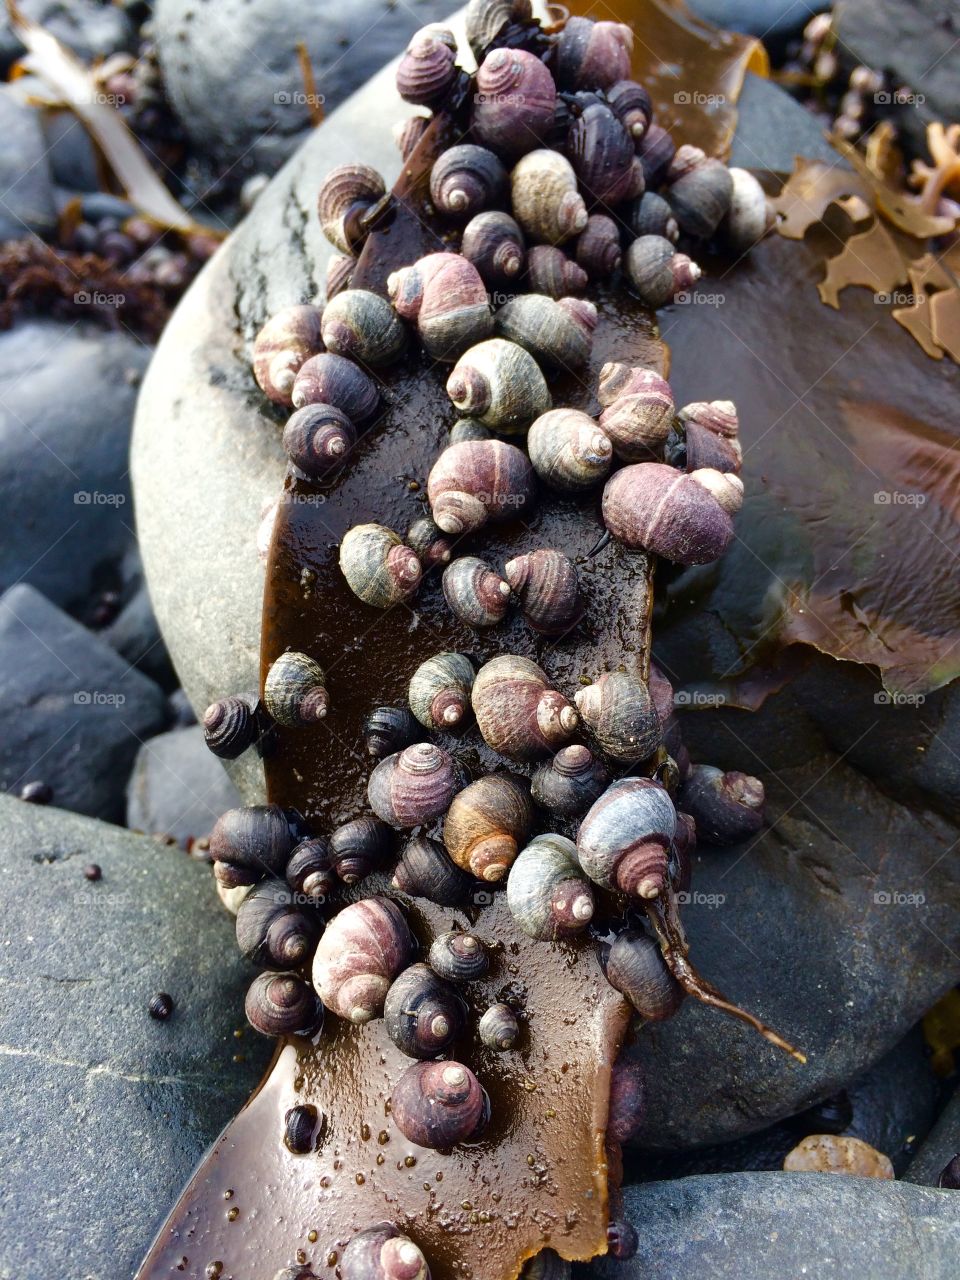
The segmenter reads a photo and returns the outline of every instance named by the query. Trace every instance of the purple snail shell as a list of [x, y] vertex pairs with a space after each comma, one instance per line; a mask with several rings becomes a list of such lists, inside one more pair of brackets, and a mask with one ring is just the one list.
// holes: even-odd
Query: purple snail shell
[[637, 82], [629, 79], [623, 79], [609, 86], [606, 91], [606, 97], [609, 105], [635, 140], [642, 138], [652, 118], [653, 110], [651, 98], [645, 87]]
[[549, 70], [534, 54], [516, 48], [497, 48], [488, 53], [476, 73], [476, 89], [471, 118], [471, 131], [481, 144], [504, 157], [515, 158], [540, 146], [553, 124], [556, 105], [556, 88]]
[[328, 843], [324, 838], [310, 837], [300, 842], [293, 851], [287, 864], [285, 875], [288, 886], [295, 893], [321, 904], [335, 887], [337, 879]]
[[338, 1269], [341, 1280], [430, 1280], [430, 1269], [419, 1247], [392, 1224], [384, 1222], [368, 1228], [352, 1237], [344, 1249]]
[[571, 120], [565, 150], [582, 187], [597, 200], [610, 207], [642, 195], [645, 184], [642, 164], [635, 154], [634, 139], [608, 105], [597, 98], [586, 102]]
[[408, 699], [412, 713], [420, 723], [429, 729], [439, 731], [453, 729], [471, 714], [470, 696], [475, 674], [472, 663], [465, 655], [452, 652], [442, 652], [422, 663], [412, 675], [408, 689]]
[[451, 907], [461, 906], [469, 901], [476, 881], [454, 864], [440, 843], [425, 837], [418, 837], [406, 842], [395, 870], [392, 882], [394, 887], [411, 896], [424, 898], [440, 906]]
[[508, 286], [521, 276], [525, 263], [525, 242], [520, 227], [510, 215], [500, 211], [487, 211], [474, 216], [464, 229], [460, 253], [476, 267], [487, 286]]
[[377, 385], [367, 373], [350, 359], [326, 351], [313, 356], [301, 366], [294, 384], [292, 400], [295, 408], [317, 403], [333, 405], [355, 423], [363, 423], [375, 413], [378, 405], [379, 393]]
[[553, 245], [537, 245], [528, 250], [526, 262], [528, 282], [531, 290], [557, 299], [586, 289], [588, 281], [587, 273], [558, 247]]
[[700, 148], [685, 144], [679, 148], [669, 167], [664, 195], [672, 209], [680, 230], [691, 236], [701, 239], [709, 239], [715, 232], [730, 208], [733, 192], [733, 181], [728, 170], [722, 161], [706, 156]]
[[490, 429], [471, 417], [458, 420], [451, 429], [447, 441], [448, 446], [469, 441], [481, 441], [493, 439], [493, 434]]
[[609, 1223], [607, 1230], [607, 1254], [619, 1262], [630, 1260], [635, 1256], [639, 1247], [639, 1236], [635, 1228], [628, 1222], [624, 1220], [614, 1220]]
[[561, 835], [545, 834], [537, 837], [520, 852], [510, 869], [507, 884], [507, 904], [512, 916], [523, 931], [533, 938], [552, 941], [575, 935], [587, 928], [594, 915], [595, 901], [593, 889], [580, 868], [575, 844]]
[[447, 1053], [462, 1033], [466, 1023], [467, 1005], [455, 988], [443, 980], [426, 963], [416, 963], [406, 969], [395, 979], [387, 993], [384, 1006], [384, 1016], [387, 1033], [395, 1045], [407, 1056], [420, 1059], [432, 1059]]
[[510, 588], [503, 578], [477, 557], [464, 556], [456, 559], [443, 571], [442, 582], [444, 597], [452, 612], [466, 624], [475, 628], [493, 627], [505, 618], [510, 602]]
[[684, 991], [667, 967], [658, 944], [646, 934], [635, 930], [626, 930], [617, 937], [606, 956], [605, 969], [607, 980], [614, 988], [622, 993], [645, 1021], [665, 1021], [677, 1011], [685, 995]]
[[364, 241], [366, 234], [364, 223], [366, 215], [386, 194], [385, 184], [380, 174], [369, 166], [351, 162], [334, 168], [325, 178], [318, 199], [318, 212], [322, 228], [327, 238], [342, 254], [355, 255]]
[[742, 464], [742, 450], [738, 437], [739, 427], [736, 406], [730, 401], [694, 402], [679, 409], [677, 415], [683, 430], [683, 436], [685, 469], [689, 472], [710, 468], [726, 473], [738, 473]]
[[539, 478], [551, 488], [564, 493], [582, 492], [604, 481], [609, 473], [613, 458], [612, 441], [590, 416], [579, 410], [563, 408], [550, 411], [540, 416], [530, 427], [527, 440], [530, 460]]
[[719, 228], [725, 246], [739, 254], [745, 253], [771, 230], [776, 220], [773, 210], [760, 183], [754, 175], [745, 169], [734, 167], [727, 170], [733, 185], [729, 208]]
[[308, 905], [295, 903], [293, 895], [287, 884], [279, 880], [269, 879], [254, 887], [240, 905], [236, 919], [236, 934], [238, 946], [244, 957], [256, 964], [281, 969], [297, 969], [309, 960], [323, 927], [321, 917]]
[[562, 748], [551, 761], [540, 766], [533, 775], [531, 781], [531, 796], [537, 805], [555, 815], [570, 818], [582, 816], [599, 797], [610, 783], [610, 774], [604, 763], [585, 746], [576, 744]]
[[561, 552], [548, 548], [543, 548], [514, 558], [504, 566], [504, 575], [511, 590], [519, 600], [524, 619], [536, 631], [547, 636], [561, 636], [570, 631], [582, 618], [584, 610], [576, 569], [568, 557]]
[[520, 1027], [517, 1018], [510, 1006], [502, 1002], [490, 1005], [480, 1018], [478, 1025], [478, 1031], [481, 1041], [487, 1048], [497, 1052], [505, 1052], [513, 1049], [519, 1039]]
[[364, 722], [364, 741], [368, 755], [379, 760], [402, 750], [416, 741], [421, 735], [421, 729], [412, 713], [406, 707], [393, 707], [386, 706], [377, 708], [367, 716]]
[[456, 80], [458, 70], [456, 60], [457, 49], [455, 37], [446, 28], [427, 26], [416, 32], [410, 41], [397, 69], [396, 79], [397, 89], [402, 99], [415, 105], [431, 105], [443, 97]]
[[357, 259], [349, 255], [340, 253], [333, 253], [328, 260], [325, 275], [325, 289], [327, 300], [350, 286], [353, 274], [357, 264]]
[[630, 76], [633, 33], [625, 24], [607, 21], [596, 22], [586, 17], [569, 17], [559, 36], [556, 51], [555, 73], [559, 87], [569, 90], [586, 90], [605, 89]]
[[532, 15], [530, 0], [469, 0], [466, 10], [465, 19], [467, 39], [478, 63], [482, 60], [488, 48], [507, 24], [524, 24], [530, 22]]
[[314, 724], [327, 714], [330, 703], [323, 670], [317, 662], [305, 654], [290, 650], [277, 657], [268, 670], [263, 689], [263, 702], [267, 712], [277, 724], [292, 728]]
[[250, 1024], [261, 1034], [273, 1037], [290, 1035], [312, 1037], [322, 1028], [324, 1012], [323, 1006], [308, 983], [293, 973], [268, 971], [258, 975], [248, 989], [245, 999], [245, 1013]]
[[679, 228], [669, 203], [658, 193], [648, 190], [631, 207], [627, 215], [628, 226], [636, 236], [657, 235], [675, 243], [679, 236]]
[[645, 234], [633, 241], [627, 251], [625, 259], [626, 273], [635, 291], [645, 304], [656, 309], [670, 303], [677, 294], [690, 288], [700, 277], [700, 267], [685, 254], [678, 253], [672, 243], [663, 237]]
[[559, 245], [579, 234], [585, 228], [588, 218], [586, 206], [578, 190], [576, 173], [568, 160], [557, 152], [549, 149], [540, 149], [528, 153], [517, 162], [511, 174], [511, 195], [513, 216], [529, 238], [536, 242]]
[[705, 487], [692, 477], [662, 463], [644, 462], [621, 468], [606, 484], [602, 501], [602, 513], [605, 526], [619, 542], [631, 549], [644, 549], [675, 563], [687, 565], [709, 563], [722, 555], [733, 538], [733, 520]]
[[603, 754], [616, 761], [630, 763], [645, 759], [655, 751], [662, 741], [662, 726], [647, 684], [626, 672], [606, 672], [594, 682], [580, 689], [574, 697], [583, 723]]
[[441, 153], [432, 167], [430, 178], [430, 193], [434, 206], [442, 214], [459, 219], [467, 220], [477, 213], [502, 203], [505, 197], [509, 177], [499, 158], [489, 149], [472, 144], [458, 144]]
[[711, 765], [693, 765], [680, 791], [679, 804], [694, 819], [698, 836], [707, 844], [722, 845], [735, 844], [756, 835], [764, 825], [765, 788], [759, 779], [738, 771], [723, 771]]
[[353, 424], [346, 414], [331, 405], [313, 403], [296, 410], [285, 425], [282, 441], [284, 449], [297, 471], [308, 480], [320, 480], [335, 468], [342, 465], [356, 441], [356, 432]]
[[329, 837], [329, 851], [337, 875], [344, 883], [351, 885], [370, 875], [386, 862], [393, 849], [393, 830], [385, 823], [367, 814], [339, 825]]
[[675, 155], [677, 149], [668, 132], [659, 125], [651, 123], [635, 148], [642, 165], [647, 188], [658, 186], [666, 174]]
[[406, 967], [415, 949], [415, 943], [404, 916], [396, 904], [386, 898], [372, 897], [350, 904], [330, 921], [315, 953], [312, 972], [313, 985], [326, 1007], [350, 1022], [362, 1024], [379, 1015], [391, 982]]
[[443, 831], [444, 844], [452, 860], [462, 869], [487, 882], [494, 882], [503, 879], [529, 834], [534, 816], [534, 811], [525, 786], [508, 774], [490, 774], [465, 787], [453, 800], [446, 815]]
[[266, 875], [279, 875], [283, 873], [295, 840], [288, 814], [278, 804], [237, 808], [225, 812], [216, 822], [209, 837], [209, 853], [214, 862], [218, 882], [226, 888], [255, 883]]
[[406, 332], [387, 300], [368, 290], [360, 289], [348, 289], [341, 292], [328, 301], [323, 313], [322, 336], [324, 344], [329, 351], [369, 366], [389, 364], [401, 355], [406, 345]]
[[347, 583], [355, 595], [365, 603], [378, 608], [388, 608], [412, 596], [421, 584], [422, 568], [414, 551], [403, 543], [395, 532], [378, 524], [365, 524], [352, 527], [344, 536], [340, 544], [339, 564]]
[[542, 365], [563, 370], [579, 368], [588, 362], [593, 344], [593, 334], [597, 321], [597, 312], [594, 304], [583, 299], [565, 298], [558, 300], [540, 294], [522, 294], [510, 300], [496, 312], [495, 327], [498, 335], [524, 348]]
[[423, 742], [413, 745], [379, 763], [372, 772], [368, 784], [368, 799], [375, 814], [391, 826], [408, 829], [434, 820], [445, 814], [461, 784], [461, 776], [449, 754], [437, 745]]
[[607, 1136], [610, 1140], [622, 1144], [634, 1138], [638, 1133], [646, 1112], [646, 1089], [641, 1066], [636, 1059], [626, 1058], [622, 1053], [611, 1069]]
[[490, 963], [488, 953], [482, 942], [474, 934], [462, 931], [451, 931], [438, 936], [433, 942], [429, 951], [429, 962], [434, 971], [441, 977], [450, 982], [462, 984], [479, 979], [488, 972]]
[[260, 737], [260, 722], [257, 712], [257, 699], [253, 696], [227, 696], [211, 704], [203, 714], [202, 723], [205, 746], [220, 759], [236, 759]]
[[322, 348], [320, 309], [311, 305], [303, 304], [285, 308], [268, 320], [256, 337], [253, 349], [253, 367], [255, 379], [263, 392], [276, 403], [290, 407], [295, 378], [302, 365]]
[[514, 446], [497, 440], [463, 441], [444, 450], [430, 472], [427, 488], [433, 519], [444, 532], [453, 535], [468, 533], [481, 527], [489, 520], [504, 520], [526, 515], [536, 498], [533, 470], [526, 455]]
[[576, 260], [592, 279], [606, 279], [619, 268], [622, 258], [619, 224], [605, 214], [596, 213], [590, 215], [586, 227], [576, 241]]
[[422, 1147], [444, 1151], [478, 1137], [489, 1118], [489, 1099], [471, 1070], [463, 1064], [451, 1060], [439, 1062], [420, 1062], [412, 1064], [403, 1074], [393, 1090], [390, 1101], [391, 1114], [400, 1132], [410, 1141]]
[[669, 384], [653, 370], [609, 363], [601, 368], [598, 395], [604, 408], [599, 420], [600, 428], [609, 435], [614, 451], [620, 459], [630, 462], [651, 458], [660, 453], [670, 433], [674, 417], [674, 401]]
[[613, 782], [585, 815], [577, 836], [578, 859], [585, 873], [602, 887], [642, 898], [654, 898], [662, 892], [668, 881], [668, 852], [676, 830], [676, 812], [668, 794], [660, 785], [646, 778], [629, 777]]
[[579, 725], [579, 717], [574, 707], [562, 694], [550, 688], [545, 674], [535, 663], [523, 657], [507, 654], [492, 659], [482, 666], [476, 676], [472, 693], [472, 702], [480, 733], [489, 747], [509, 759], [526, 760], [554, 752], [567, 742]]
[[431, 122], [429, 117], [421, 115], [415, 115], [403, 121], [397, 122], [393, 127], [393, 137], [403, 160], [407, 161], [413, 154], [419, 144]]
[[396, 312], [405, 319], [416, 322], [419, 336], [426, 351], [434, 359], [454, 361], [468, 348], [489, 336], [493, 329], [493, 317], [484, 283], [476, 267], [463, 256], [451, 253], [429, 254], [412, 265], [392, 273], [388, 280], [388, 290]]
[[460, 357], [447, 381], [446, 388], [448, 396], [459, 411], [504, 434], [522, 433], [533, 419], [550, 407], [551, 399], [544, 377], [534, 358], [524, 347], [496, 336], [473, 346]]
[[452, 547], [450, 541], [431, 518], [426, 516], [416, 519], [407, 531], [406, 542], [416, 553], [425, 570], [450, 561], [452, 553]]

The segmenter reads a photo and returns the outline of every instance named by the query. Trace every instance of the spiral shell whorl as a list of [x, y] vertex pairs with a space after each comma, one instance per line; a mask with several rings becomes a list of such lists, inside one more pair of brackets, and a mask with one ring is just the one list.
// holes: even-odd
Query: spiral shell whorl
[[394, 531], [374, 523], [354, 526], [345, 534], [340, 547], [339, 562], [346, 581], [355, 595], [367, 604], [380, 608], [387, 608], [411, 596], [419, 587], [422, 574], [420, 562], [412, 549], [406, 546]]
[[263, 695], [264, 706], [274, 721], [287, 727], [295, 728], [314, 723], [326, 715], [331, 703], [326, 689], [324, 672], [318, 663], [306, 655], [295, 651], [287, 651], [273, 662], [265, 679]]
[[489, 1099], [470, 1069], [462, 1064], [451, 1060], [442, 1062], [422, 1062], [412, 1064], [396, 1084], [390, 1099], [391, 1114], [397, 1126], [408, 1140], [424, 1147], [445, 1151], [478, 1135], [489, 1117]]
[[491, 627], [502, 621], [506, 614], [510, 603], [510, 586], [478, 557], [464, 556], [456, 559], [445, 569], [442, 579], [442, 586], [445, 599], [450, 608], [462, 621], [475, 628]]
[[545, 635], [560, 636], [570, 631], [582, 618], [584, 610], [576, 569], [567, 556], [551, 548], [543, 548], [514, 558], [505, 565], [504, 574], [509, 587], [519, 599], [525, 620], [535, 630]]
[[338, 409], [329, 404], [309, 404], [295, 412], [285, 425], [282, 441], [284, 449], [295, 468], [307, 479], [318, 480], [343, 463], [356, 441], [356, 431], [349, 417]]
[[733, 537], [733, 520], [706, 488], [688, 475], [663, 464], [642, 462], [622, 468], [607, 482], [602, 499], [602, 514], [605, 525], [618, 541], [633, 549], [644, 549], [679, 564], [702, 564], [711, 562], [723, 554]]
[[489, 149], [471, 144], [460, 144], [443, 151], [433, 165], [430, 177], [430, 195], [438, 211], [451, 217], [465, 220], [482, 211], [500, 203], [507, 188], [508, 175], [498, 157]]
[[554, 299], [539, 294], [523, 294], [512, 299], [496, 312], [495, 327], [498, 335], [526, 349], [540, 363], [546, 366], [569, 370], [583, 366], [589, 360], [597, 318], [596, 307], [583, 299]]
[[296, 377], [303, 364], [321, 349], [321, 311], [315, 306], [304, 304], [287, 307], [270, 318], [257, 335], [253, 349], [253, 367], [256, 380], [262, 391], [275, 403], [290, 406]]
[[427, 26], [414, 34], [397, 69], [397, 90], [403, 99], [415, 105], [429, 105], [437, 101], [451, 88], [457, 75], [456, 52], [456, 41], [452, 33], [445, 28]]
[[322, 352], [313, 356], [302, 365], [294, 383], [292, 399], [295, 409], [318, 403], [334, 406], [355, 423], [362, 423], [372, 416], [377, 408], [379, 397], [377, 385], [367, 373], [351, 360], [329, 352]]
[[532, 506], [535, 496], [533, 471], [525, 454], [513, 445], [496, 440], [470, 440], [452, 445], [443, 451], [428, 477], [427, 490], [434, 520], [443, 531], [456, 536], [478, 529], [488, 520], [502, 520], [524, 515]]
[[441, 748], [431, 743], [417, 743], [382, 761], [375, 767], [368, 782], [367, 794], [371, 809], [383, 821], [400, 828], [411, 828], [434, 820], [446, 812], [461, 783], [460, 773], [449, 754]]
[[619, 889], [631, 895], [647, 898], [656, 897], [668, 883], [668, 851], [676, 830], [676, 811], [666, 791], [656, 783], [646, 778], [625, 778], [611, 784], [589, 810], [578, 831], [577, 846], [579, 863], [590, 879], [608, 889]]
[[403, 914], [393, 902], [377, 896], [349, 904], [328, 925], [315, 954], [313, 965], [313, 984], [324, 1004], [334, 1012], [354, 1023], [365, 1023], [379, 1014], [391, 982], [406, 965], [414, 951], [415, 943]]
[[472, 132], [482, 144], [502, 156], [515, 157], [538, 147], [553, 125], [556, 103], [556, 89], [550, 71], [536, 56], [521, 49], [498, 48], [488, 54], [479, 67], [476, 78], [476, 93], [471, 119]]
[[461, 254], [475, 265], [485, 283], [492, 285], [508, 284], [518, 278], [525, 266], [525, 246], [522, 231], [513, 218], [501, 211], [488, 211], [474, 216], [464, 229], [461, 245]]
[[603, 753], [613, 759], [622, 762], [634, 762], [650, 756], [662, 740], [662, 728], [658, 714], [646, 683], [622, 671], [602, 674], [597, 681], [581, 689], [575, 696], [575, 702], [585, 725]]
[[558, 299], [583, 290], [588, 284], [588, 274], [577, 263], [568, 258], [562, 249], [553, 245], [535, 245], [527, 252], [527, 279], [532, 291]]
[[585, 746], [577, 744], [562, 748], [550, 762], [538, 767], [531, 780], [531, 795], [537, 805], [561, 817], [581, 817], [607, 787], [611, 777], [605, 765]]
[[455, 797], [446, 815], [443, 836], [448, 853], [456, 864], [481, 879], [494, 883], [504, 877], [528, 834], [533, 820], [533, 807], [526, 790], [516, 779], [504, 774], [493, 774], [480, 779], [468, 786]]
[[518, 344], [497, 337], [479, 343], [468, 350], [456, 364], [446, 384], [447, 393], [458, 410], [503, 433], [521, 433], [533, 419], [550, 408], [551, 398], [543, 376], [533, 356]]
[[383, 179], [377, 171], [366, 165], [351, 162], [334, 168], [325, 178], [318, 200], [319, 219], [325, 235], [343, 254], [352, 255], [356, 253], [364, 238], [362, 219], [369, 209], [384, 197], [386, 190]]
[[606, 479], [612, 463], [613, 453], [610, 438], [589, 415], [578, 410], [564, 408], [549, 411], [537, 418], [530, 428], [527, 441], [530, 460], [539, 478], [552, 488], [561, 492], [579, 492], [590, 488]]
[[511, 177], [511, 193], [513, 216], [526, 234], [535, 241], [555, 245], [561, 244], [582, 232], [587, 223], [588, 216], [585, 204], [578, 191], [576, 175], [568, 160], [555, 151], [540, 149], [523, 156], [514, 167]]
[[572, 841], [555, 834], [537, 836], [520, 854], [510, 869], [507, 885], [507, 902], [510, 912], [522, 929], [532, 937], [550, 940], [576, 934], [588, 926], [594, 914], [595, 901], [593, 891], [578, 864], [576, 847]]
[[451, 652], [442, 652], [422, 663], [411, 678], [408, 690], [408, 698], [411, 710], [421, 724], [432, 730], [447, 730], [459, 725], [470, 711], [470, 693], [475, 675], [472, 663], [465, 655]]
[[472, 693], [472, 703], [481, 735], [492, 749], [509, 758], [524, 760], [554, 751], [567, 742], [579, 724], [579, 718], [574, 708], [562, 694], [550, 688], [544, 673], [533, 661], [514, 655], [502, 655], [485, 663], [477, 674]]

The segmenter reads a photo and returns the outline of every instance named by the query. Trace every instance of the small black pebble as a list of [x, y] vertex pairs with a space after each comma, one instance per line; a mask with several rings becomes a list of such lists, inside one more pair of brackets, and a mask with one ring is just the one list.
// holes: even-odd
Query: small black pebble
[[27, 783], [21, 788], [20, 795], [21, 800], [30, 803], [42, 805], [49, 804], [53, 797], [53, 790], [49, 785], [41, 781], [33, 781]]
[[960, 1190], [960, 1153], [957, 1153], [948, 1163], [942, 1171], [938, 1180], [938, 1187], [942, 1189]]
[[102, 869], [98, 864], [92, 863], [84, 867], [84, 877], [89, 881], [95, 882], [102, 880]]
[[148, 1011], [151, 1017], [158, 1020], [164, 1020], [168, 1018], [172, 1012], [174, 1007], [174, 1003], [171, 996], [163, 991], [152, 996], [148, 1005]]

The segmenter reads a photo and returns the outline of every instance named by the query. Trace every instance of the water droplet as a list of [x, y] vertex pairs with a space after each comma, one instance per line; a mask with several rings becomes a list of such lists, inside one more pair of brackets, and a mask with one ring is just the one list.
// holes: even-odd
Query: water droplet
[[385, 1162], [385, 1158], [382, 1153], [378, 1153], [376, 1160], [376, 1164], [381, 1167]]
[[416, 1156], [409, 1155], [404, 1158], [404, 1164], [407, 1168], [411, 1168], [415, 1167], [416, 1163]]
[[226, 1189], [223, 1193], [224, 1200], [229, 1200], [233, 1198], [234, 1193], [233, 1189]]
[[308, 1233], [307, 1238], [310, 1243], [316, 1243], [318, 1237], [318, 1233], [316, 1229], [311, 1229]]
[[223, 1262], [218, 1260], [209, 1263], [205, 1269], [205, 1275], [208, 1280], [218, 1280], [223, 1268]]
[[387, 1131], [381, 1130], [378, 1135], [378, 1143], [381, 1145], [386, 1145], [389, 1141], [389, 1135]]
[[371, 1130], [368, 1124], [365, 1123], [361, 1125], [360, 1135], [362, 1140], [367, 1141], [371, 1135]]
[[328, 1253], [326, 1261], [328, 1266], [332, 1267], [336, 1265], [338, 1260], [338, 1252], [334, 1250]]
[[356, 1185], [360, 1186], [364, 1185], [366, 1180], [364, 1173], [358, 1172], [355, 1176]]

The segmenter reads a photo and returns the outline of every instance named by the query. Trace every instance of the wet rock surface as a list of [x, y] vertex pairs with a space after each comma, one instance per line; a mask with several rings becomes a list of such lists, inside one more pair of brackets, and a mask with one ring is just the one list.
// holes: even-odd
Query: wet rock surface
[[200, 726], [172, 730], [146, 741], [140, 748], [128, 786], [126, 821], [128, 827], [145, 832], [172, 836], [181, 844], [206, 837], [222, 812], [241, 804], [240, 797], [219, 761], [206, 747]]
[[960, 1092], [956, 1092], [944, 1108], [904, 1176], [906, 1182], [935, 1186], [946, 1165], [960, 1153]]
[[[0, 1120], [5, 1172], [0, 1191], [0, 1275], [22, 1278], [51, 1274], [119, 1280], [133, 1274], [160, 1221], [203, 1151], [246, 1099], [270, 1057], [271, 1045], [247, 1030], [239, 1041], [233, 1031], [244, 1026], [242, 1000], [251, 974], [236, 955], [230, 919], [218, 908], [210, 874], [180, 851], [88, 819], [0, 796], [0, 895], [3, 971], [0, 1017], [0, 1080], [5, 1102]], [[165, 1022], [149, 1017], [146, 1004], [158, 990], [172, 995], [175, 1009]], [[100, 881], [85, 880], [83, 867], [94, 861], [103, 869]]]
[[46, 140], [36, 112], [24, 103], [10, 87], [3, 84], [0, 88], [0, 130], [4, 139], [4, 145], [0, 154], [0, 241], [21, 240], [34, 233], [49, 234], [56, 228], [56, 209]]
[[692, 0], [690, 7], [698, 16], [722, 28], [755, 35], [767, 41], [799, 31], [811, 15], [828, 7], [824, 0]]
[[845, 164], [827, 141], [819, 124], [808, 111], [772, 82], [748, 72], [738, 104], [738, 127], [733, 142], [729, 164], [734, 166], [785, 173], [792, 172], [796, 156], [823, 160], [832, 165]]

